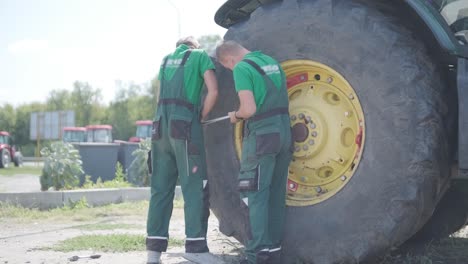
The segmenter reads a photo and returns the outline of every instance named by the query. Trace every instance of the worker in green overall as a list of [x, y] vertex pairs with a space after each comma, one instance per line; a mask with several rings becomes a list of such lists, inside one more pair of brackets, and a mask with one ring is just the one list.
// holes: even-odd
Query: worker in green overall
[[285, 211], [286, 187], [288, 172], [288, 167], [292, 157], [291, 147], [292, 143], [289, 113], [288, 109], [289, 105], [284, 72], [277, 61], [259, 51], [251, 52], [239, 44], [233, 41], [226, 41], [217, 46], [217, 57], [220, 63], [233, 71], [235, 85], [240, 101], [239, 110], [229, 113], [232, 124], [245, 119], [241, 164], [238, 186], [241, 198], [241, 204], [248, 213], [250, 225], [250, 237], [246, 244], [247, 263], [267, 264], [280, 264], [281, 244]]
[[[185, 226], [185, 232], [186, 236], [185, 249], [187, 253], [203, 253], [198, 255], [210, 256], [206, 238], [209, 213], [208, 186], [203, 135], [202, 131], [201, 120], [206, 118], [216, 102], [218, 90], [216, 77], [214, 72], [215, 66], [205, 51], [198, 49], [199, 43], [192, 37], [182, 38], [177, 42], [175, 51], [164, 58], [161, 65], [159, 74], [160, 86], [160, 94], [152, 130], [152, 161], [151, 194], [147, 223], [147, 237], [146, 241], [148, 257], [147, 264], [161, 263], [161, 252], [167, 251], [169, 235], [168, 230], [173, 207], [174, 192], [178, 177], [184, 198]], [[202, 87], [205, 82], [208, 91], [202, 109], [200, 102]]]

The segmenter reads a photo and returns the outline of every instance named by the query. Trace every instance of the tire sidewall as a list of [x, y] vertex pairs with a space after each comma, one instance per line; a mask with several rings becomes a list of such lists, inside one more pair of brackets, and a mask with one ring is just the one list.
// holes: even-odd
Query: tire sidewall
[[290, 260], [313, 261], [317, 263], [328, 263], [332, 261], [360, 261], [385, 249], [401, 243], [414, 234], [432, 212], [439, 194], [441, 182], [448, 173], [447, 143], [444, 137], [442, 115], [437, 109], [441, 92], [440, 80], [435, 76], [420, 68], [420, 63], [427, 63], [430, 68], [433, 63], [424, 52], [424, 47], [415, 40], [405, 30], [395, 32], [390, 30], [393, 25], [379, 20], [379, 13], [362, 6], [342, 2], [342, 7], [336, 6], [325, 0], [296, 2], [291, 0], [258, 8], [248, 21], [231, 27], [225, 37], [239, 42], [251, 50], [260, 50], [282, 62], [294, 59], [307, 59], [322, 63], [336, 70], [348, 81], [355, 90], [364, 111], [366, 130], [365, 143], [361, 161], [352, 179], [337, 195], [315, 206], [288, 208], [285, 230], [285, 256]]
[[2, 162], [1, 167], [3, 168], [7, 168], [9, 167], [10, 159], [10, 154], [8, 150], [6, 149], [2, 149], [1, 153], [0, 151], [1, 157], [1, 164]]

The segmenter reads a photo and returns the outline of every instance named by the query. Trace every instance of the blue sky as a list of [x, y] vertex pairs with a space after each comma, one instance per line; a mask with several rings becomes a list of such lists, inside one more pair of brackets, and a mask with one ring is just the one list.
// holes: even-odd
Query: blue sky
[[102, 88], [105, 101], [110, 101], [114, 96], [116, 80], [144, 83], [149, 82], [157, 72], [160, 61], [164, 55], [172, 50], [178, 37], [177, 23], [178, 19], [176, 8], [180, 11], [181, 36], [192, 35], [196, 37], [209, 34], [218, 34], [223, 36], [226, 30], [215, 24], [213, 19], [217, 8], [223, 4], [224, 0], [97, 0], [0, 0], [0, 104], [7, 102], [17, 104], [35, 101], [44, 101], [49, 91], [55, 89], [71, 89], [74, 80], [88, 81], [93, 87]]

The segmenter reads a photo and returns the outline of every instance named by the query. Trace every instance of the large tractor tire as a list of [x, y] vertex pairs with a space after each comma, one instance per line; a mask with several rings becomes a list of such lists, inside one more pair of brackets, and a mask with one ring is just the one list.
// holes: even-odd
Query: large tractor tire
[[21, 153], [20, 152], [16, 152], [14, 156], [14, 161], [13, 159], [15, 167], [19, 167], [23, 165], [23, 157]]
[[[427, 53], [424, 44], [402, 25], [392, 10], [384, 5], [394, 1], [318, 0], [311, 1], [286, 0], [256, 9], [248, 20], [232, 26], [225, 36], [225, 40], [236, 40], [251, 50], [261, 50], [282, 62], [287, 77], [291, 119], [296, 143], [294, 157], [290, 167], [287, 201], [288, 206], [283, 245], [283, 263], [357, 263], [376, 256], [391, 247], [401, 244], [418, 231], [430, 217], [448, 182], [451, 147], [448, 141], [449, 121], [448, 93], [435, 63]], [[241, 209], [236, 180], [239, 168], [238, 156], [242, 134], [242, 127], [220, 122], [206, 127], [205, 133], [212, 208], [219, 221], [221, 231], [245, 243], [247, 220]], [[234, 90], [231, 72], [218, 66], [217, 73], [220, 88], [220, 99], [211, 117], [222, 116], [238, 107], [237, 95]]]
[[11, 159], [10, 152], [6, 149], [2, 149], [0, 152], [0, 168], [8, 168], [11, 161]]
[[434, 213], [428, 222], [424, 225], [422, 229], [417, 232], [410, 242], [428, 242], [446, 238], [462, 228], [468, 223], [468, 194], [467, 183], [463, 182], [456, 182], [446, 193], [438, 204]]

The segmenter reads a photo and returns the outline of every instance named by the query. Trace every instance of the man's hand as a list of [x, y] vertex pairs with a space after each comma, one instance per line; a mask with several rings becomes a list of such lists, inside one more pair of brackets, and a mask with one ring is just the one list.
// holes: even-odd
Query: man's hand
[[228, 114], [230, 118], [231, 123], [233, 123], [233, 124], [238, 122], [241, 120], [237, 118], [236, 115], [236, 111], [231, 111], [233, 112], [229, 112]]

